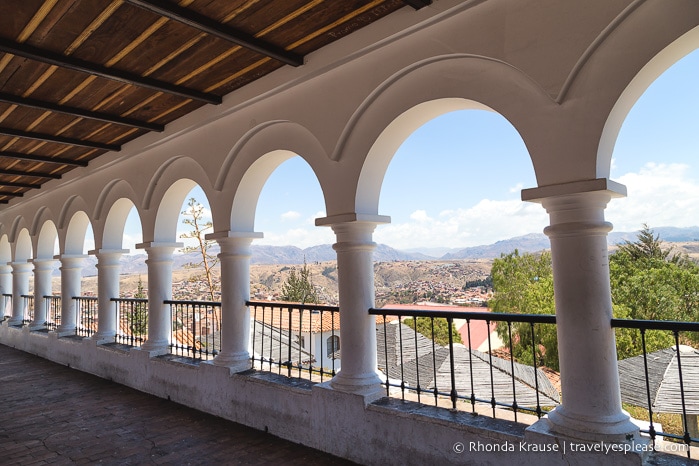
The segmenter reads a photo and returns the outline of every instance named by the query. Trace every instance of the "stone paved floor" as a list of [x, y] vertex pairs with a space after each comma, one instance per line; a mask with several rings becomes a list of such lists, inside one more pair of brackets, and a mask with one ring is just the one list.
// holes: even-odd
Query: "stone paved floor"
[[262, 465], [273, 464], [296, 465], [352, 465], [352, 463], [201, 412], [51, 362], [0, 344], [0, 465], [71, 465], [75, 464], [132, 465]]

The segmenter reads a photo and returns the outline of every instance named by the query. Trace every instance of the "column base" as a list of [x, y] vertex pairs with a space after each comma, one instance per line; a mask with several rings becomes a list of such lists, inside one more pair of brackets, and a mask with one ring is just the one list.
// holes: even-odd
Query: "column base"
[[56, 334], [60, 337], [71, 336], [76, 334], [76, 328], [74, 327], [67, 327], [59, 326], [55, 331]]
[[11, 318], [7, 321], [7, 325], [9, 326], [13, 326], [15, 327], [23, 325], [22, 318]]
[[[534, 445], [545, 451], [554, 451], [560, 454], [565, 464], [610, 464], [628, 466], [641, 466], [653, 451], [653, 446], [649, 439], [638, 435], [632, 435], [628, 439], [616, 440], [611, 436], [600, 437], [593, 441], [570, 437], [555, 430], [549, 418], [544, 417], [526, 429], [523, 445]], [[545, 445], [550, 445], [550, 448], [546, 449]]]
[[28, 325], [30, 330], [31, 331], [35, 331], [37, 330], [46, 328], [45, 322], [37, 323], [39, 322], [32, 322]]
[[92, 335], [89, 339], [95, 341], [97, 345], [100, 345], [108, 343], [113, 343], [115, 340], [115, 333], [106, 332], [102, 333], [99, 332]]
[[252, 366], [249, 353], [245, 352], [243, 353], [220, 353], [212, 360], [212, 364], [217, 366], [228, 367], [231, 374], [248, 370], [252, 368]]
[[622, 412], [617, 415], [604, 418], [587, 419], [570, 416], [566, 411], [564, 406], [558, 406], [548, 414], [548, 420], [552, 431], [569, 437], [583, 440], [592, 441], [623, 442], [632, 440], [640, 437], [639, 427], [632, 423], [628, 415]]
[[367, 398], [369, 403], [374, 401], [384, 396], [385, 390], [381, 383], [381, 379], [377, 373], [372, 373], [356, 375], [347, 375], [341, 370], [329, 383], [330, 388], [337, 391], [354, 394], [361, 395]]
[[164, 355], [169, 353], [169, 343], [167, 340], [155, 341], [147, 340], [140, 348], [141, 350], [150, 353], [151, 356], [157, 356]]

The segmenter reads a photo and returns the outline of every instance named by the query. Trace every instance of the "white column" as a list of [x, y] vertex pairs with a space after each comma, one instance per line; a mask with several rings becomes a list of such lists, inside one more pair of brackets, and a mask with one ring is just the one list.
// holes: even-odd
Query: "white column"
[[116, 315], [115, 304], [110, 300], [113, 298], [118, 298], [120, 290], [120, 261], [122, 254], [127, 253], [129, 250], [109, 250], [101, 249], [88, 252], [97, 258], [98, 284], [98, 329], [91, 339], [101, 342], [113, 341], [116, 333]]
[[341, 369], [331, 381], [332, 388], [341, 391], [369, 396], [379, 396], [381, 392], [381, 380], [377, 367], [376, 326], [374, 316], [368, 315], [368, 309], [374, 307], [375, 299], [373, 252], [376, 246], [372, 239], [373, 232], [377, 224], [385, 222], [388, 218], [376, 216], [361, 219], [352, 214], [353, 218], [343, 221], [343, 217], [319, 219], [315, 222], [319, 225], [328, 223], [336, 234], [337, 242], [333, 247], [337, 254], [340, 320]]
[[34, 318], [30, 325], [30, 329], [36, 329], [45, 327], [47, 307], [44, 297], [52, 294], [52, 274], [54, 267], [54, 262], [52, 259], [48, 260], [44, 259], [34, 259], [32, 262], [34, 266]]
[[81, 296], [81, 288], [82, 272], [85, 255], [65, 255], [55, 256], [61, 263], [60, 269], [61, 275], [61, 324], [55, 331], [61, 336], [74, 334], [76, 330], [76, 303], [73, 297]]
[[6, 301], [6, 297], [1, 295], [12, 295], [12, 267], [8, 264], [2, 264], [0, 267], [0, 305], [0, 321], [11, 312], [11, 300]]
[[[604, 179], [561, 185], [559, 194], [538, 199], [550, 215], [550, 225], [545, 230], [551, 241], [562, 398], [562, 404], [553, 410], [548, 416], [553, 432], [585, 440], [624, 441], [638, 436], [638, 429], [622, 410], [617, 362], [615, 335], [611, 326], [612, 310], [608, 257], [607, 234], [613, 226], [604, 220], [604, 209], [611, 198], [625, 193], [625, 187]], [[528, 194], [544, 193], [546, 188], [537, 188]]]
[[159, 243], [152, 242], [136, 245], [140, 249], [145, 249], [148, 257], [146, 261], [148, 269], [148, 333], [146, 342], [140, 347], [144, 350], [157, 354], [168, 354], [171, 338], [171, 329], [172, 323], [170, 317], [169, 307], [164, 304], [164, 300], [170, 300], [172, 296], [172, 275], [173, 253], [176, 248], [182, 247], [181, 243]]
[[32, 267], [31, 263], [23, 262], [14, 262], [10, 264], [12, 268], [12, 316], [8, 323], [10, 325], [21, 325], [24, 317], [25, 307], [25, 301], [22, 295], [27, 295], [29, 288], [29, 277]]
[[219, 255], [221, 270], [221, 352], [213, 359], [213, 364], [229, 367], [231, 372], [239, 372], [249, 369], [251, 365], [249, 349], [250, 341], [250, 313], [249, 308], [245, 303], [250, 298], [250, 259], [251, 253], [250, 246], [253, 239], [263, 237], [258, 233], [246, 232], [238, 233], [225, 233], [208, 235], [206, 239], [216, 239], [220, 247], [221, 251]]

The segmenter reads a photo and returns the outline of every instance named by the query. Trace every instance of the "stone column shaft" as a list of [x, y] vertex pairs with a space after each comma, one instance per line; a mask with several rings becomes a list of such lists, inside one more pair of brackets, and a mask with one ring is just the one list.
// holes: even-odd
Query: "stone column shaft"
[[163, 302], [172, 298], [172, 276], [173, 254], [174, 250], [182, 245], [178, 243], [172, 244], [155, 243], [153, 242], [136, 245], [140, 249], [145, 249], [148, 257], [146, 261], [148, 269], [148, 333], [146, 342], [141, 347], [142, 349], [158, 355], [168, 353], [171, 339], [171, 330], [172, 324], [168, 307]]
[[31, 272], [32, 267], [30, 263], [24, 262], [14, 262], [10, 264], [12, 268], [12, 316], [9, 322], [9, 325], [21, 325], [24, 318], [25, 308], [25, 300], [22, 295], [28, 295], [29, 285], [29, 275]]
[[115, 304], [110, 300], [113, 298], [118, 298], [120, 290], [120, 272], [121, 268], [120, 261], [122, 255], [129, 250], [107, 250], [102, 249], [89, 252], [97, 257], [98, 285], [98, 299], [97, 312], [98, 328], [96, 333], [91, 337], [98, 342], [109, 342], [113, 341], [116, 334], [116, 317]]
[[12, 267], [7, 264], [2, 264], [0, 267], [0, 320], [6, 316], [11, 316], [12, 309], [11, 306], [11, 298], [8, 299], [5, 295], [12, 295]]
[[379, 394], [381, 381], [377, 368], [376, 327], [374, 316], [368, 315], [368, 309], [374, 306], [375, 300], [373, 254], [376, 245], [372, 240], [372, 235], [377, 223], [366, 221], [331, 224], [338, 241], [333, 247], [337, 253], [340, 319], [341, 369], [331, 381], [331, 386], [337, 390], [369, 396]]
[[60, 336], [74, 334], [76, 330], [76, 303], [73, 297], [77, 297], [81, 295], [81, 289], [82, 271], [85, 255], [63, 255], [55, 257], [61, 261], [60, 269], [61, 273], [61, 324], [56, 331]]
[[44, 297], [52, 294], [52, 274], [55, 262], [51, 259], [47, 260], [34, 259], [32, 262], [34, 266], [34, 318], [29, 327], [35, 329], [44, 327], [47, 319], [47, 310], [46, 301]]
[[239, 372], [249, 369], [251, 365], [249, 350], [250, 346], [250, 313], [249, 308], [245, 303], [250, 298], [250, 259], [251, 253], [250, 246], [253, 239], [262, 236], [258, 234], [245, 232], [243, 233], [225, 233], [226, 237], [219, 234], [208, 235], [206, 239], [216, 239], [220, 245], [221, 251], [219, 255], [221, 270], [221, 350], [214, 360], [213, 364], [229, 367], [232, 372]]
[[[552, 196], [539, 200], [550, 215], [550, 226], [544, 229], [551, 242], [562, 397], [562, 403], [547, 416], [554, 432], [585, 440], [623, 441], [638, 435], [638, 430], [622, 410], [621, 403], [614, 330], [611, 326], [612, 309], [608, 257], [607, 234], [613, 226], [604, 220], [604, 209], [615, 192], [607, 188]], [[594, 180], [600, 182], [611, 183], [606, 180]]]

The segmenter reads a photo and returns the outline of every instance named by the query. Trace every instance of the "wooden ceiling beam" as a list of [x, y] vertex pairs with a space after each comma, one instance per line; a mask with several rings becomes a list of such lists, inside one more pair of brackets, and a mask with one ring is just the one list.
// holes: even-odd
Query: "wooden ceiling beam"
[[218, 104], [222, 103], [222, 98], [214, 94], [197, 91], [192, 89], [123, 71], [52, 52], [25, 44], [20, 44], [0, 37], [0, 52], [6, 53], [32, 60], [105, 78], [131, 85], [137, 86], [185, 98], [212, 104]]
[[121, 146], [77, 139], [38, 133], [21, 131], [9, 128], [4, 128], [0, 127], [0, 135], [5, 135], [23, 138], [43, 141], [76, 146], [92, 148], [110, 151], [120, 151]]
[[150, 131], [162, 132], [164, 129], [164, 125], [155, 124], [108, 114], [47, 102], [35, 99], [27, 98], [5, 93], [0, 93], [0, 102], [4, 102], [17, 105], [66, 114], [79, 117], [143, 129]]
[[7, 197], [23, 197], [23, 193], [19, 193], [3, 191], [0, 191], [0, 197], [4, 196]]
[[403, 3], [414, 8], [416, 10], [418, 10], [424, 7], [428, 6], [432, 4], [432, 0], [403, 0]]
[[31, 161], [64, 165], [80, 167], [88, 167], [88, 162], [84, 160], [75, 160], [58, 157], [54, 157], [30, 154], [26, 154], [13, 152], [0, 152], [0, 158], [4, 157], [27, 161]]
[[31, 189], [37, 189], [41, 188], [41, 184], [37, 183], [12, 182], [4, 181], [0, 181], [0, 186], [7, 187], [11, 187]]
[[[41, 178], [60, 179], [62, 175], [53, 173], [45, 173], [24, 171], [20, 170], [4, 169], [0, 169], [0, 175], [17, 176], [32, 177]], [[0, 185], [2, 184], [0, 181]]]
[[239, 30], [218, 22], [210, 18], [195, 12], [191, 9], [180, 7], [173, 3], [161, 0], [124, 0], [125, 2], [196, 29], [205, 33], [238, 45], [295, 67], [303, 65], [303, 56], [269, 43]]

